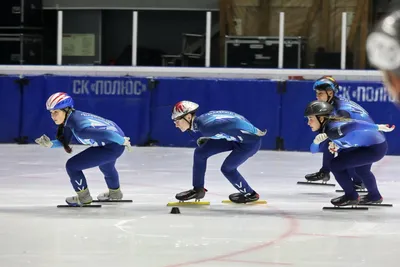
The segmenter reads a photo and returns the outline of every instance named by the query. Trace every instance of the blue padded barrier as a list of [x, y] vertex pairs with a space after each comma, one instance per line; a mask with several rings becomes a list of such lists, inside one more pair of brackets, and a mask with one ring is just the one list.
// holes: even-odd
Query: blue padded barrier
[[307, 105], [310, 101], [315, 100], [315, 94], [312, 89], [313, 82], [303, 81], [287, 81], [286, 86], [286, 92], [283, 93], [282, 98], [282, 129], [280, 134], [284, 143], [284, 149], [290, 151], [307, 151], [316, 134], [312, 132], [307, 123], [307, 121], [304, 117], [304, 111]]
[[24, 122], [22, 134], [29, 137], [32, 140], [43, 134], [47, 134], [50, 138], [55, 136], [57, 126], [52, 121], [49, 113], [46, 109], [45, 103], [48, 97], [55, 92], [62, 91], [71, 95], [75, 102], [75, 109], [95, 114], [114, 121], [124, 130], [125, 134], [131, 138], [131, 143], [136, 145], [141, 144], [147, 141], [149, 129], [149, 120], [150, 94], [147, 89], [147, 79], [143, 79], [124, 77], [113, 78], [109, 77], [73, 77], [51, 76], [36, 76], [34, 77], [29, 77], [29, 84], [26, 86], [24, 94]]
[[[313, 133], [307, 124], [307, 120], [303, 116], [306, 105], [311, 101], [316, 99], [315, 94], [312, 88], [314, 81], [288, 81], [286, 91], [283, 95], [282, 100], [282, 130], [281, 135], [284, 141], [284, 146], [285, 150], [294, 151], [308, 151], [311, 143], [317, 133]], [[384, 123], [400, 125], [400, 110], [394, 105], [389, 96], [382, 83], [376, 82], [342, 81], [338, 95], [351, 100], [357, 103], [367, 110], [372, 118], [377, 123]], [[389, 144], [388, 154], [400, 154], [400, 143], [395, 130], [394, 132], [385, 134]]]
[[[315, 93], [312, 89], [313, 81], [282, 81], [233, 79], [168, 78], [98, 77], [77, 77], [44, 75], [45, 76], [27, 76], [22, 79], [16, 76], [0, 76], [0, 122], [6, 126], [0, 134], [0, 143], [11, 143], [27, 135], [29, 143], [44, 133], [53, 138], [57, 127], [52, 121], [49, 113], [45, 107], [46, 100], [53, 92], [62, 91], [71, 94], [75, 101], [76, 109], [92, 113], [115, 121], [131, 139], [133, 145], [145, 145], [157, 140], [159, 146], [185, 146], [194, 147], [199, 134], [182, 133], [175, 126], [171, 119], [171, 111], [174, 104], [181, 100], [190, 100], [200, 104], [198, 115], [211, 110], [228, 110], [236, 112], [244, 116], [258, 128], [269, 130], [263, 141], [262, 149], [277, 149], [281, 144], [284, 150], [293, 151], [307, 151], [316, 133], [311, 132], [303, 115], [306, 104], [315, 99]], [[400, 125], [400, 111], [391, 101], [385, 88], [378, 82], [338, 81], [341, 85], [339, 95], [351, 99], [365, 108], [376, 122]], [[400, 142], [397, 137], [396, 132], [386, 134], [389, 144], [389, 154], [400, 154]]]
[[21, 125], [20, 115], [21, 105], [21, 92], [20, 87], [16, 82], [20, 79], [15, 76], [2, 76], [0, 79], [0, 124], [2, 128], [0, 132], [0, 143], [11, 143], [15, 142], [15, 139], [19, 137]]
[[[395, 124], [396, 126], [400, 126], [400, 111], [398, 107], [394, 105], [386, 90], [380, 82], [366, 82], [342, 81], [339, 95], [340, 95], [357, 103], [363, 107], [377, 124]], [[400, 128], [399, 127], [390, 133], [385, 133], [389, 145], [388, 154], [400, 154], [400, 141], [398, 132]]]
[[152, 105], [151, 138], [157, 140], [161, 146], [196, 146], [195, 140], [200, 136], [196, 134], [182, 133], [176, 128], [171, 118], [171, 112], [174, 104], [181, 100], [189, 100], [200, 104], [198, 114], [206, 113], [211, 110], [229, 110], [240, 114], [245, 117], [257, 127], [261, 129], [268, 129], [268, 133], [263, 140], [262, 149], [275, 149], [276, 138], [279, 136], [279, 118], [280, 96], [277, 92], [277, 83], [266, 80], [230, 80], [222, 79], [218, 80], [214, 79], [168, 79], [158, 79], [159, 83], [152, 93]]

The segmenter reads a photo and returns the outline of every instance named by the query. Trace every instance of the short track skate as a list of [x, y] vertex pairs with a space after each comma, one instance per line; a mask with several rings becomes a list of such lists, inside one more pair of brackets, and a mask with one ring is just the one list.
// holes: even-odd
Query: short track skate
[[78, 191], [76, 196], [68, 197], [65, 200], [67, 204], [61, 205], [57, 205], [58, 208], [99, 208], [103, 207], [100, 205], [92, 204], [93, 200], [88, 189], [87, 188], [84, 190]]
[[383, 202], [383, 198], [379, 199], [380, 200], [373, 201], [369, 199], [369, 195], [365, 195], [360, 197], [360, 201], [358, 205], [363, 206], [367, 206], [384, 207], [393, 207], [393, 204], [385, 203], [381, 203]]
[[366, 207], [359, 207], [360, 198], [356, 199], [350, 199], [345, 195], [338, 197], [331, 200], [333, 207], [323, 207], [323, 210], [368, 210], [368, 208]]
[[[367, 189], [356, 189], [356, 192], [359, 193], [368, 193]], [[340, 193], [344, 193], [344, 190], [340, 189], [338, 190], [337, 190], [334, 192]]]
[[79, 206], [63, 205], [57, 205], [57, 208], [101, 208], [102, 206], [103, 205], [91, 204], [84, 204], [86, 205]]
[[[267, 201], [265, 200], [258, 200], [256, 201], [251, 202], [243, 203], [247, 205], [264, 204], [267, 204]], [[222, 200], [222, 203], [225, 204], [239, 204], [234, 202], [233, 202], [230, 200]]]
[[248, 204], [246, 205], [255, 204], [267, 204], [267, 201], [259, 199], [259, 195], [255, 192], [253, 192], [253, 193], [249, 195], [245, 195], [241, 193], [234, 193], [229, 196], [229, 200], [223, 200], [222, 203], [228, 204], [232, 203], [233, 204]]
[[[365, 187], [364, 184], [354, 184], [354, 189], [355, 189], [357, 193], [368, 193], [368, 191]], [[344, 190], [342, 189], [338, 189], [340, 190], [336, 190], [336, 192], [340, 193], [344, 193]]]
[[306, 175], [305, 177], [307, 181], [306, 182], [298, 181], [297, 184], [310, 185], [316, 185], [331, 186], [335, 186], [335, 184], [327, 183], [330, 179], [330, 174], [319, 171], [319, 172], [314, 173]]
[[187, 201], [169, 202], [168, 201], [167, 206], [197, 206], [206, 205], [210, 205], [210, 203], [209, 201], [205, 201], [195, 200], [193, 201]]
[[111, 200], [93, 200], [93, 202], [100, 203], [131, 203], [134, 201], [132, 200], [127, 200], [123, 199], [119, 200], [113, 199], [109, 199]]
[[[176, 199], [180, 201], [176, 202], [170, 202], [166, 205], [169, 206], [192, 206], [197, 205], [195, 206], [202, 205], [210, 205], [210, 201], [201, 201], [204, 197], [207, 190], [204, 188], [195, 188], [190, 190], [189, 190], [176, 194]], [[190, 200], [195, 200], [193, 201], [188, 201]]]
[[102, 193], [97, 196], [97, 200], [93, 200], [93, 202], [104, 203], [132, 203], [133, 201], [134, 200], [127, 199], [123, 199], [123, 194], [120, 188], [116, 189], [110, 189], [106, 192]]

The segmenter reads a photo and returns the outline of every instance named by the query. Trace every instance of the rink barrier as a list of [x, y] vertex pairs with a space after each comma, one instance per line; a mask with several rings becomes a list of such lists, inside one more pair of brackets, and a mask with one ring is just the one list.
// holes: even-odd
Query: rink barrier
[[0, 65], [0, 75], [13, 75], [17, 76], [38, 75], [80, 76], [111, 77], [124, 77], [122, 76], [158, 78], [164, 77], [177, 78], [194, 78], [249, 79], [265, 79], [286, 80], [290, 77], [302, 77], [306, 79], [316, 79], [325, 75], [330, 75], [339, 80], [382, 81], [382, 73], [375, 70], [348, 70], [314, 69], [288, 69], [234, 68], [215, 68], [176, 67], [145, 67], [123, 66], [59, 66], [39, 65], [35, 66], [27, 65]]
[[[72, 96], [74, 100], [76, 109], [93, 113], [117, 122], [134, 144], [140, 144], [145, 142], [148, 138], [149, 129], [150, 103], [150, 93], [148, 89], [148, 80], [144, 78], [116, 77], [87, 77], [53, 76], [48, 75], [44, 76], [24, 76], [28, 80], [21, 95], [22, 99], [21, 113], [22, 128], [19, 137], [21, 139], [27, 139], [29, 143], [43, 134], [54, 137], [57, 127], [52, 121], [49, 113], [46, 109], [45, 104], [48, 97], [55, 92], [62, 91], [66, 92]], [[18, 76], [14, 79], [20, 79]]]
[[[303, 113], [306, 104], [316, 98], [312, 88], [313, 81], [303, 80], [289, 80], [209, 78], [133, 77], [49, 75], [28, 76], [10, 75], [0, 77], [0, 117], [3, 127], [0, 136], [0, 143], [31, 143], [42, 134], [54, 137], [56, 128], [45, 108], [45, 103], [49, 95], [58, 91], [65, 91], [73, 96], [76, 109], [94, 113], [117, 122], [134, 145], [141, 146], [153, 145], [179, 147], [195, 147], [198, 134], [181, 133], [170, 119], [172, 107], [179, 100], [187, 99], [200, 104], [199, 114], [212, 110], [223, 109], [234, 111], [243, 115], [259, 128], [269, 130], [263, 141], [262, 149], [271, 150], [307, 151], [315, 135], [307, 125]], [[368, 111], [377, 123], [400, 124], [400, 113], [388, 95], [381, 82], [373, 81], [364, 82], [358, 81], [339, 80], [341, 85], [339, 94], [360, 104]], [[388, 133], [389, 154], [400, 154], [400, 142], [394, 133]]]

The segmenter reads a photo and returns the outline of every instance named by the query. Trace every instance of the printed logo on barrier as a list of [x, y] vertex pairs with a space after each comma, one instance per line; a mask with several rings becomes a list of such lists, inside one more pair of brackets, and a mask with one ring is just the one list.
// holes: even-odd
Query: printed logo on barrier
[[73, 94], [78, 95], [88, 95], [92, 94], [97, 95], [113, 95], [139, 96], [147, 91], [147, 85], [139, 80], [135, 80], [119, 79], [115, 80], [93, 79], [74, 79], [72, 86], [73, 86], [72, 90]]
[[338, 96], [357, 102], [392, 102], [395, 100], [390, 95], [385, 87], [382, 84], [378, 83], [376, 85], [366, 86], [362, 85], [350, 86], [352, 85], [344, 86], [339, 86]]

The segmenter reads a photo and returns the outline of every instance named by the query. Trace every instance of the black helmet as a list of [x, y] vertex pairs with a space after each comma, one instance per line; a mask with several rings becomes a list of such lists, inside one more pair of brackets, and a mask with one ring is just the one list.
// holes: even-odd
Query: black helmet
[[390, 71], [400, 76], [400, 10], [398, 6], [388, 13], [377, 23], [372, 32], [368, 36], [366, 44], [367, 55], [370, 63], [375, 67], [381, 70]]
[[316, 100], [309, 103], [306, 108], [304, 114], [305, 117], [310, 116], [326, 116], [330, 115], [333, 111], [334, 109], [332, 105], [324, 101], [320, 101]]

